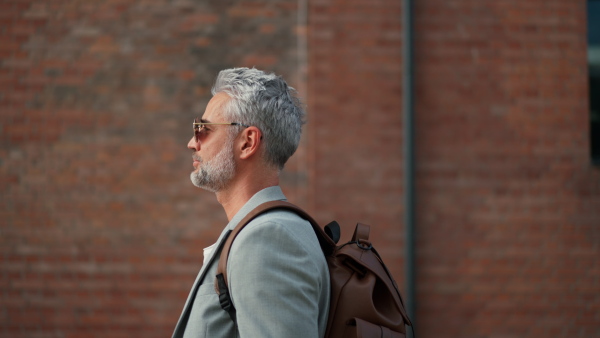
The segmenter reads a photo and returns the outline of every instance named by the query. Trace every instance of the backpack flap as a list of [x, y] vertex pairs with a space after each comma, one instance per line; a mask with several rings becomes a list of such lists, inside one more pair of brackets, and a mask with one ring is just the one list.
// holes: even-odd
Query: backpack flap
[[343, 248], [337, 252], [337, 258], [343, 260], [346, 265], [357, 265], [368, 274], [374, 274], [379, 282], [383, 284], [379, 287], [385, 288], [389, 291], [390, 295], [393, 299], [407, 324], [412, 325], [405, 310], [401, 296], [396, 283], [374, 247], [367, 250], [358, 245], [351, 245]]
[[[362, 271], [371, 271], [377, 275], [382, 281], [391, 282], [385, 284], [390, 290], [394, 289], [396, 292], [391, 294], [397, 295], [397, 299], [400, 303], [400, 309], [404, 318], [409, 326], [411, 323], [405, 311], [402, 299], [396, 283], [377, 251], [373, 248], [371, 243], [369, 240], [370, 226], [362, 223], [357, 223], [352, 239], [362, 251], [356, 250], [347, 250], [343, 252], [353, 258], [345, 261], [347, 265], [350, 262], [358, 263], [359, 266], [362, 266]], [[337, 255], [344, 255], [341, 252]]]

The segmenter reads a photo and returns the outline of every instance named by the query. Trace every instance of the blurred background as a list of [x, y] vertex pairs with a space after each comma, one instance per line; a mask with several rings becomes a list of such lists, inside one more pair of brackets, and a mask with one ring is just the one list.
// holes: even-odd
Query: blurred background
[[[342, 240], [349, 239], [356, 221], [373, 225], [371, 237], [401, 287], [405, 287], [403, 84], [403, 2], [389, 0], [98, 0], [0, 0], [0, 337], [170, 337], [202, 260], [202, 249], [214, 242], [227, 220], [213, 195], [191, 186], [191, 151], [185, 148], [192, 135], [191, 121], [203, 112], [219, 69], [251, 66], [283, 75], [305, 101], [308, 113], [301, 146], [282, 174], [282, 187], [290, 200], [310, 211], [323, 225], [335, 218], [343, 225]], [[413, 3], [414, 34], [415, 189], [416, 320], [418, 337], [600, 337], [600, 1], [521, 0], [483, 1], [461, 0], [423, 0]]]

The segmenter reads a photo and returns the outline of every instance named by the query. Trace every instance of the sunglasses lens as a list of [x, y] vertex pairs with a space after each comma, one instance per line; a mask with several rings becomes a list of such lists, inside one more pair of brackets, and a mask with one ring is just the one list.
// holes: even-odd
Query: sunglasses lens
[[199, 129], [200, 129], [198, 125], [197, 126], [198, 120], [198, 118], [195, 118], [193, 123], [194, 137], [196, 142], [198, 142], [199, 138]]

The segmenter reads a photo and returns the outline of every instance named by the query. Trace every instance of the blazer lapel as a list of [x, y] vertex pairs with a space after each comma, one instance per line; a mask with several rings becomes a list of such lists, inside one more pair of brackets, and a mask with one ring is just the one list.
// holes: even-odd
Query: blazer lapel
[[213, 251], [209, 257], [206, 264], [202, 265], [200, 272], [199, 272], [188, 297], [173, 334], [173, 337], [183, 337], [183, 331], [187, 324], [191, 310], [192, 305], [199, 287], [205, 276], [209, 267], [213, 264], [215, 260], [218, 256], [225, 242], [231, 231], [227, 226], [220, 236], [217, 242], [217, 247]]

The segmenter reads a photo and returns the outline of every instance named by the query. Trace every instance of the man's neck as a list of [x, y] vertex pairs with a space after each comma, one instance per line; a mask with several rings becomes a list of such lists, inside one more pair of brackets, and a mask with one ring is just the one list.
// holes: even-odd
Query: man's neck
[[216, 193], [217, 200], [223, 207], [226, 213], [229, 222], [245, 204], [258, 192], [266, 188], [279, 185], [279, 180], [278, 175], [257, 175], [251, 176], [247, 175], [239, 178], [232, 181], [228, 188]]

